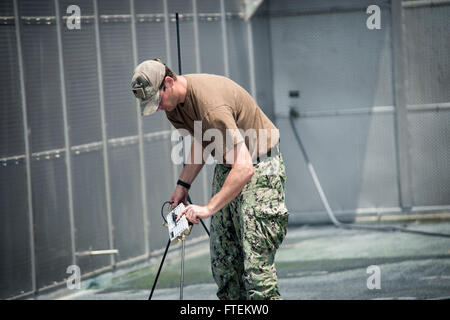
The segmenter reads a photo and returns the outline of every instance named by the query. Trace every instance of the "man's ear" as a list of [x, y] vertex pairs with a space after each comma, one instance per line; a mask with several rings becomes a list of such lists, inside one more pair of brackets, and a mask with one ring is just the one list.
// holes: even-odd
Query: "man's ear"
[[168, 76], [166, 76], [164, 80], [164, 89], [167, 88], [171, 88], [174, 84], [174, 79]]

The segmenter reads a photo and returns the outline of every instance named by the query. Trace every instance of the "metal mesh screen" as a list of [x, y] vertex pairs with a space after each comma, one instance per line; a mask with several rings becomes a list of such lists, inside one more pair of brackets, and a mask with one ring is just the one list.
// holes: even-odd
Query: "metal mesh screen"
[[230, 64], [230, 78], [239, 83], [242, 87], [250, 92], [249, 60], [248, 51], [248, 42], [245, 22], [237, 18], [233, 18], [227, 21], [227, 34], [229, 58], [233, 63]]
[[419, 206], [424, 206], [443, 205], [450, 204], [450, 110], [432, 111], [413, 112], [408, 115], [408, 120], [410, 136], [411, 173], [412, 181], [412, 189], [414, 205]]
[[167, 242], [167, 229], [162, 227], [162, 219], [160, 214], [162, 203], [168, 199], [173, 191], [174, 186], [171, 169], [169, 169], [170, 162], [171, 145], [167, 138], [162, 137], [146, 141], [145, 146], [146, 171], [148, 202], [148, 211], [150, 246], [151, 250], [159, 249], [165, 246]]
[[98, 0], [98, 3], [100, 14], [111, 15], [121, 15], [126, 14], [130, 12], [130, 3], [129, 1], [117, 0]]
[[50, 0], [23, 0], [19, 2], [18, 1], [19, 5], [20, 14], [24, 16], [32, 17], [41, 16], [51, 16], [52, 12], [54, 15], [54, 1]]
[[23, 163], [4, 166], [0, 167], [0, 254], [2, 258], [0, 260], [0, 299], [30, 291], [32, 288], [31, 255], [28, 210], [28, 203], [23, 199], [27, 199], [26, 180], [26, 169]]
[[[297, 121], [297, 130], [303, 141], [331, 207], [339, 214], [354, 215], [357, 209], [362, 208], [394, 207], [398, 206], [398, 193], [396, 185], [395, 149], [393, 143], [393, 114], [375, 114], [373, 115], [359, 115], [336, 117], [329, 116], [325, 117], [304, 118]], [[290, 190], [286, 195], [287, 206], [295, 213], [302, 212], [313, 212], [315, 216], [309, 215], [302, 217], [310, 222], [316, 220], [328, 221], [319, 197], [311, 179], [305, 179], [309, 174], [299, 149], [290, 147], [289, 141], [294, 140], [293, 133], [289, 130], [285, 130], [281, 145], [288, 175], [286, 190]], [[276, 123], [279, 128], [290, 128], [289, 120], [280, 120]]]
[[[86, 22], [80, 30], [68, 30], [64, 24], [61, 26], [64, 63], [65, 84], [67, 97], [68, 119], [70, 130], [70, 141], [72, 145], [79, 145], [101, 140], [101, 126], [99, 90], [96, 55], [94, 25], [92, 20], [88, 25]], [[83, 6], [83, 14], [92, 15], [92, 11]]]
[[405, 26], [405, 51], [407, 58], [407, 69], [408, 87], [407, 98], [408, 104], [424, 104], [446, 102], [450, 102], [450, 56], [449, 54], [450, 42], [448, 35], [450, 30], [450, 5], [447, 4], [442, 6], [434, 7], [405, 8], [404, 12]]
[[135, 230], [142, 230], [142, 224], [143, 212], [141, 199], [140, 184], [139, 156], [138, 149], [136, 144], [129, 144], [129, 145], [117, 147], [112, 146], [110, 149], [110, 173], [112, 214], [114, 229], [114, 244], [119, 251], [121, 260], [144, 254], [144, 246], [143, 233]]
[[[26, 177], [26, 169], [23, 154], [25, 153], [23, 124], [20, 100], [19, 71], [17, 49], [17, 41], [15, 33], [15, 23], [4, 25], [0, 28], [0, 67], [3, 75], [0, 79], [0, 158], [4, 159], [0, 163], [0, 256], [0, 298], [4, 298], [14, 294], [18, 294], [32, 290], [31, 269], [30, 240], [28, 214], [28, 203], [23, 200], [27, 198]], [[13, 1], [1, 1], [0, 6], [0, 12], [6, 16], [14, 16]], [[14, 155], [23, 156], [16, 160], [6, 158]]]
[[225, 71], [224, 72], [223, 55], [223, 46], [221, 37], [217, 36], [222, 33], [220, 11], [220, 1], [216, 0], [212, 1], [208, 0], [197, 1], [197, 11], [199, 15], [198, 23], [199, 25], [199, 46], [201, 65], [201, 72], [224, 75]]
[[146, 0], [135, 0], [135, 9], [137, 14], [150, 13], [163, 13], [164, 11], [164, 0], [154, 0], [150, 1]]
[[[101, 47], [103, 66], [104, 94], [105, 103], [106, 119], [108, 126], [108, 138], [112, 138], [136, 135], [137, 125], [136, 120], [135, 99], [130, 89], [130, 80], [134, 68], [132, 60], [131, 26], [129, 22], [122, 22], [120, 23], [102, 23], [100, 27]], [[123, 94], [123, 92], [129, 92], [129, 94]]]
[[407, 124], [408, 130], [408, 148], [411, 164], [411, 189], [413, 205], [418, 206], [450, 205], [450, 172], [449, 168], [450, 158], [450, 110], [448, 106], [450, 102], [450, 40], [448, 36], [450, 29], [450, 3], [435, 7], [433, 6], [409, 7], [404, 8], [405, 33], [404, 37], [405, 41], [407, 89], [406, 94], [408, 106]]
[[[109, 249], [108, 236], [108, 226], [106, 212], [106, 198], [105, 189], [104, 162], [102, 149], [94, 150], [72, 154], [73, 195], [74, 207], [74, 219], [76, 252], [80, 253], [92, 250], [102, 250]], [[77, 259], [77, 263], [83, 273], [93, 271], [110, 263], [109, 256], [81, 256]]]
[[[19, 294], [30, 291], [32, 287], [31, 257], [28, 209], [26, 181], [26, 168], [24, 164], [24, 135], [22, 114], [20, 106], [19, 74], [17, 51], [17, 42], [15, 34], [15, 24], [0, 27], [0, 67], [2, 74], [0, 81], [0, 159], [18, 155], [20, 158], [0, 161], [0, 257], [0, 299], [13, 294]], [[0, 12], [6, 16], [14, 16], [12, 1], [1, 1], [0, 6]]]
[[61, 101], [61, 92], [58, 63], [58, 55], [56, 39], [56, 26], [52, 25], [23, 25], [22, 39], [25, 83], [27, 95], [28, 117], [28, 124], [31, 132], [30, 136], [31, 150], [34, 152], [45, 151], [63, 147], [64, 143]]
[[65, 155], [63, 154], [56, 158], [33, 158], [32, 165], [33, 214], [34, 220], [34, 230], [36, 261], [37, 283], [38, 288], [49, 286], [58, 280], [63, 280], [66, 276], [66, 267], [72, 264], [72, 258], [70, 250], [70, 227], [68, 211], [67, 185], [66, 172]]
[[243, 1], [237, 0], [227, 0], [229, 1], [225, 1], [225, 9], [227, 13], [238, 14], [243, 12], [244, 10], [244, 5]]
[[[365, 24], [367, 16], [365, 11], [350, 11], [335, 13], [308, 14], [290, 17], [281, 16], [272, 19], [272, 47], [274, 51], [274, 61], [273, 68], [280, 72], [274, 72], [274, 92], [278, 94], [275, 101], [275, 109], [278, 114], [288, 114], [288, 109], [291, 104], [288, 94], [290, 90], [300, 90], [301, 104], [297, 105], [298, 111], [336, 110], [370, 108], [374, 106], [393, 106], [391, 67], [390, 34], [390, 17], [389, 10], [381, 10], [381, 17], [383, 28], [374, 32], [366, 28]], [[300, 32], [291, 32], [296, 29]]]
[[20, 105], [20, 91], [16, 90], [19, 86], [17, 54], [17, 45], [15, 37], [15, 29], [13, 25], [9, 25], [0, 27], [0, 43], [3, 43], [0, 47], [0, 68], [2, 71], [2, 76], [0, 79], [0, 102], [2, 107], [0, 119], [0, 157], [5, 157], [23, 154], [24, 150], [23, 129], [23, 123]]
[[164, 44], [165, 40], [164, 31], [164, 26], [163, 21], [153, 22], [145, 22], [145, 20], [139, 21], [136, 27], [137, 28], [138, 48], [139, 55], [138, 60], [139, 63], [143, 61], [148, 60], [152, 58], [160, 58], [162, 61], [167, 62], [166, 52]]

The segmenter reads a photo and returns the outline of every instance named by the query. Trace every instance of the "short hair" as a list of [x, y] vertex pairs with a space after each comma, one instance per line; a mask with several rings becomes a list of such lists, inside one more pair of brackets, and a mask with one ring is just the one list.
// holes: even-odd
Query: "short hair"
[[[168, 76], [172, 78], [175, 82], [177, 80], [177, 76], [175, 72], [174, 72], [160, 59], [158, 58], [156, 58], [152, 60], [162, 63], [165, 67], [165, 72], [164, 79]], [[163, 80], [159, 88], [160, 89], [164, 88], [164, 80]]]

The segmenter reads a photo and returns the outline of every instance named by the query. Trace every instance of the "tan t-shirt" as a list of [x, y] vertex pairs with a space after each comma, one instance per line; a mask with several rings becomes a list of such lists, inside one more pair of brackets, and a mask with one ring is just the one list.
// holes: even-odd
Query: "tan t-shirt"
[[186, 129], [195, 139], [201, 139], [203, 148], [208, 150], [218, 161], [221, 156], [223, 161], [226, 153], [236, 144], [244, 140], [254, 161], [257, 155], [264, 155], [279, 142], [279, 131], [270, 120], [262, 111], [249, 93], [235, 82], [223, 76], [207, 74], [186, 74], [187, 86], [187, 91], [184, 104], [178, 104], [174, 110], [166, 113], [168, 119], [176, 129]]

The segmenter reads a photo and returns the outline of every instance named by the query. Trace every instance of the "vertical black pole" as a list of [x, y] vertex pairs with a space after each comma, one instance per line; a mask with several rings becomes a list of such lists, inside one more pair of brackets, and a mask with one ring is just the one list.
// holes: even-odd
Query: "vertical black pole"
[[[180, 75], [182, 74], [181, 59], [181, 48], [180, 43], [179, 24], [179, 16], [178, 12], [174, 15], [176, 15], [176, 27], [177, 41], [177, 45], [178, 63], [178, 74]], [[188, 193], [187, 197], [187, 201], [191, 204], [193, 204]], [[185, 165], [184, 160], [183, 162], [183, 168]], [[184, 140], [183, 136], [182, 139], [183, 140]], [[184, 147], [184, 142], [183, 145]], [[184, 159], [184, 154], [183, 157]]]
[[[178, 74], [180, 75], [182, 74], [181, 61], [181, 48], [180, 43], [179, 24], [179, 15], [177, 11], [175, 15], [176, 19], [176, 26], [177, 44], [177, 49], [178, 67]], [[182, 136], [183, 150], [183, 168], [185, 165], [184, 160], [185, 156], [184, 151], [184, 139]]]
[[[177, 41], [178, 63], [178, 70], [179, 70], [178, 74], [180, 75], [182, 74], [181, 61], [181, 49], [180, 45], [179, 24], [179, 16], [177, 11], [176, 16], [176, 21]], [[167, 244], [163, 257], [157, 272], [157, 274], [150, 293], [148, 300], [151, 300], [154, 291], [163, 265], [170, 245], [171, 243], [170, 238]], [[183, 298], [183, 293], [184, 271], [184, 240], [182, 243], [183, 247], [182, 248], [182, 266], [180, 284], [180, 300], [184, 299]], [[200, 220], [205, 230], [209, 237], [209, 232], [202, 220]], [[188, 193], [187, 199], [190, 204], [193, 204]]]
[[[182, 74], [181, 59], [181, 48], [180, 44], [179, 25], [179, 16], [177, 12], [176, 15], [176, 23], [177, 39], [177, 43], [178, 61], [178, 66], [180, 76]], [[205, 230], [209, 237], [210, 234], [203, 221], [201, 220], [200, 220]], [[190, 204], [193, 204], [188, 193], [187, 199]], [[184, 163], [183, 166], [185, 165]]]
[[177, 11], [176, 16], [176, 25], [177, 39], [177, 43], [178, 61], [178, 72], [180, 76], [182, 74], [181, 61], [181, 50], [180, 43], [179, 26], [179, 15]]
[[[180, 76], [182, 74], [181, 59], [181, 48], [180, 43], [179, 24], [179, 15], [177, 11], [176, 16], [176, 24], [177, 38], [177, 42], [178, 62], [178, 68]], [[206, 226], [203, 221], [203, 220], [200, 219], [202, 225], [208, 235], [209, 237], [210, 235], [210, 234]], [[188, 193], [187, 198], [187, 200], [191, 205], [192, 203], [191, 199]], [[185, 166], [184, 162], [183, 165], [184, 166]]]
[[[176, 23], [177, 43], [178, 63], [178, 72], [180, 76], [182, 74], [181, 61], [181, 50], [180, 45], [179, 24], [179, 15], [177, 11], [176, 16]], [[181, 258], [181, 264], [180, 285], [180, 300], [183, 300], [183, 294], [184, 274], [184, 259], [185, 243], [186, 242], [182, 241]], [[183, 166], [185, 165], [183, 162]], [[184, 147], [184, 142], [183, 145]]]

